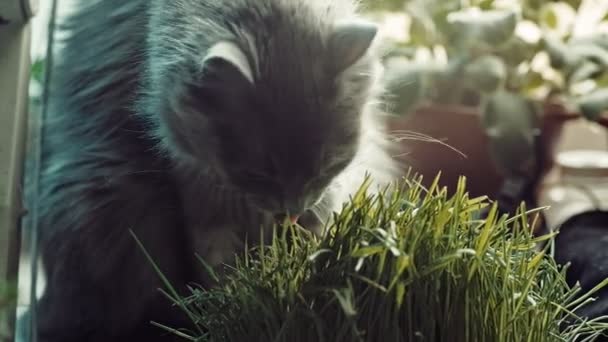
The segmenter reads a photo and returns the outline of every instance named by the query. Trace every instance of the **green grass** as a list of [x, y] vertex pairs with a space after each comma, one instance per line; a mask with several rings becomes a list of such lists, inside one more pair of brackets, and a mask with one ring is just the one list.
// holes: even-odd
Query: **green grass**
[[13, 305], [16, 300], [17, 296], [17, 285], [10, 285], [6, 283], [0, 283], [0, 313], [7, 307]]
[[0, 341], [8, 340], [9, 336], [7, 335], [7, 331], [4, 331], [6, 327], [5, 325], [11, 312], [9, 312], [9, 309], [13, 309], [17, 299], [17, 287], [16, 285], [0, 282]]
[[484, 198], [469, 199], [462, 179], [454, 196], [448, 197], [446, 190], [435, 185], [428, 190], [409, 179], [402, 189], [389, 195], [367, 196], [361, 190], [336, 218], [323, 238], [316, 238], [299, 228], [285, 227], [275, 230], [275, 237], [271, 245], [250, 248], [228, 271], [228, 275], [217, 288], [207, 290], [193, 287], [189, 296], [180, 298], [168, 282], [168, 297], [189, 314], [195, 329], [169, 329], [188, 340], [205, 341], [300, 341], [304, 342], [377, 341], [523, 342], [568, 341], [590, 341], [608, 326], [604, 323], [580, 320], [571, 313], [588, 300], [589, 294], [581, 296], [580, 290], [568, 288], [563, 272], [548, 255], [548, 249], [538, 250], [538, 243], [551, 237], [535, 238], [526, 229], [527, 215], [524, 208], [514, 218], [499, 217], [493, 205], [487, 221], [475, 218], [480, 208], [490, 205]]

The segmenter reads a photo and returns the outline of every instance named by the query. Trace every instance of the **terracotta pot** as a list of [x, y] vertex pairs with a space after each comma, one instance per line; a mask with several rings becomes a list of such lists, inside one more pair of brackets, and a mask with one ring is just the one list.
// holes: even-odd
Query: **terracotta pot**
[[[427, 187], [441, 170], [441, 184], [447, 186], [450, 193], [454, 192], [459, 176], [464, 175], [467, 179], [467, 188], [471, 197], [487, 195], [492, 198], [497, 194], [504, 178], [494, 163], [488, 149], [488, 137], [486, 136], [479, 117], [479, 113], [475, 108], [454, 106], [433, 106], [422, 107], [412, 113], [402, 117], [392, 117], [389, 121], [389, 131], [397, 137], [409, 132], [420, 133], [442, 141], [446, 144], [406, 138], [401, 141], [400, 160], [414, 171], [424, 176], [424, 182]], [[562, 107], [547, 105], [541, 123], [541, 138], [544, 163], [543, 168], [545, 172], [551, 169], [554, 162], [555, 149], [565, 121], [579, 117], [574, 114], [566, 112]]]

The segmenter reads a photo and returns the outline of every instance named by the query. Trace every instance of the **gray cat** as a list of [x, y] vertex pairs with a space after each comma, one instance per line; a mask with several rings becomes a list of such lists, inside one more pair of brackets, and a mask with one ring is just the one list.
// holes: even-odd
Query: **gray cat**
[[326, 222], [360, 185], [366, 173], [371, 173], [375, 186], [383, 186], [394, 179], [396, 171], [377, 106], [379, 64], [372, 51], [378, 28], [359, 18], [352, 0], [206, 0], [87, 0], [65, 23], [63, 29], [69, 34], [53, 73], [52, 102], [44, 133], [38, 207], [47, 288], [39, 304], [39, 341], [152, 341], [171, 340], [149, 324], [150, 319], [172, 326], [185, 326], [184, 320], [157, 291], [160, 281], [128, 232], [132, 229], [174, 285], [192, 282], [211, 285], [193, 254], [198, 253], [213, 266], [228, 263], [247, 238], [250, 245], [260, 237], [260, 228], [288, 218], [318, 233]]

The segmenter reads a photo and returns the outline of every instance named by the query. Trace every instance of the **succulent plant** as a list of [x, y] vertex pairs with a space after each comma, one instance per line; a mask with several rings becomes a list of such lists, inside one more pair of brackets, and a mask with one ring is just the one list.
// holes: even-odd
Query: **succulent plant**
[[[543, 102], [560, 102], [591, 120], [597, 120], [608, 107], [608, 28], [608, 3], [589, 0], [554, 1], [540, 0], [506, 1], [491, 0], [396, 0], [392, 1], [369, 1], [369, 9], [380, 13], [397, 9], [409, 20], [406, 39], [393, 39], [385, 55], [386, 70], [386, 101], [392, 113], [407, 114], [423, 103], [465, 105], [480, 108], [482, 120], [492, 141], [491, 148], [503, 172], [517, 172], [533, 156], [533, 135], [538, 133], [538, 124]], [[597, 33], [603, 28], [606, 33]]]

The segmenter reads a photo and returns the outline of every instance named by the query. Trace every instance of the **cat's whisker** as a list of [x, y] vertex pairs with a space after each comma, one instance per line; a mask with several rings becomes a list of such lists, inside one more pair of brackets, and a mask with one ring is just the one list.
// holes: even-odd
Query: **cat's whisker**
[[426, 142], [435, 143], [439, 144], [446, 147], [462, 156], [463, 158], [467, 158], [466, 154], [461, 151], [453, 146], [445, 142], [444, 140], [435, 138], [421, 133], [405, 130], [400, 131], [395, 131], [389, 132], [394, 142], [401, 142], [405, 140], [410, 140]]
[[393, 158], [400, 158], [408, 155], [412, 152], [404, 152], [402, 153], [391, 155]]

